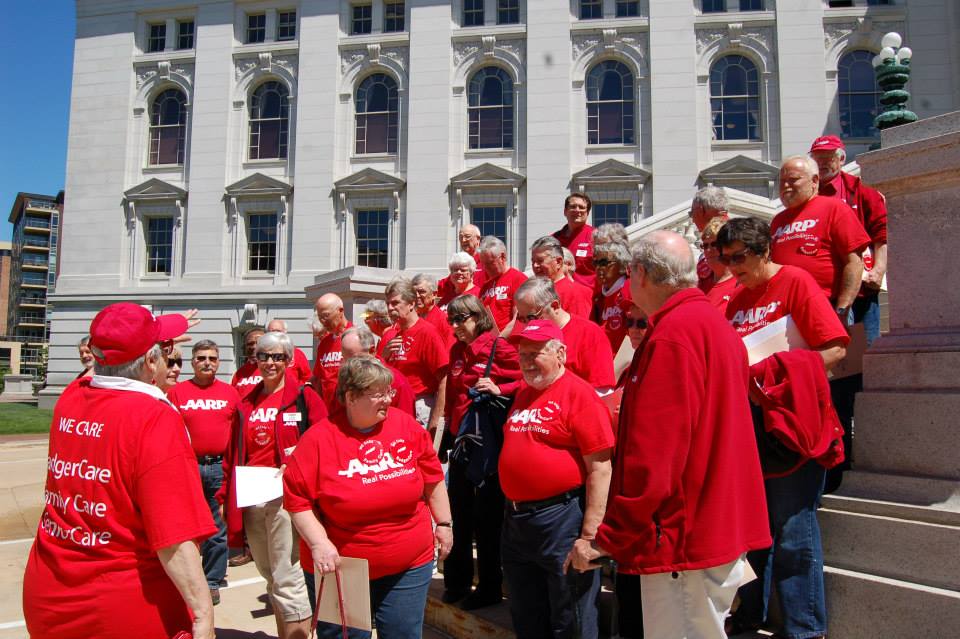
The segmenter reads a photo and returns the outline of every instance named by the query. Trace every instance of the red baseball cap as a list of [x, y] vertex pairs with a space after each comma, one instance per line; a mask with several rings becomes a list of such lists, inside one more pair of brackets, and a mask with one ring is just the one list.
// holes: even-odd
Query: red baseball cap
[[554, 339], [564, 342], [563, 334], [560, 328], [550, 321], [540, 319], [529, 322], [520, 333], [511, 334], [508, 341], [515, 344], [524, 339], [539, 342], [547, 342]]
[[809, 151], [811, 153], [815, 151], [827, 151], [839, 149], [845, 149], [844, 143], [842, 141], [839, 137], [832, 135], [820, 136], [813, 142]]
[[127, 301], [108, 306], [99, 312], [90, 325], [90, 345], [97, 363], [112, 366], [132, 361], [148, 352], [154, 344], [172, 339], [185, 333], [188, 328], [188, 321], [183, 315], [175, 314], [156, 316], [142, 306]]

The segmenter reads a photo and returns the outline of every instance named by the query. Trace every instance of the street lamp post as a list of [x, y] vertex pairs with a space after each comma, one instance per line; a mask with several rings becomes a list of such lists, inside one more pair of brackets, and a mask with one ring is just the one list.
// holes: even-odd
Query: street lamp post
[[880, 130], [916, 121], [918, 116], [904, 107], [911, 94], [903, 89], [909, 80], [910, 70], [909, 64], [912, 56], [912, 49], [902, 46], [902, 39], [899, 33], [889, 32], [881, 40], [882, 49], [879, 54], [873, 58], [872, 64], [874, 68], [878, 84], [885, 91], [879, 100], [883, 110], [874, 118], [874, 126]]

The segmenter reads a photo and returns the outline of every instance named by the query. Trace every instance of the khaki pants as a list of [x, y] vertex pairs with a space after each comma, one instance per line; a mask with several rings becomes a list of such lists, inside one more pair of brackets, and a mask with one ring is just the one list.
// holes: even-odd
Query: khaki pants
[[244, 508], [243, 521], [248, 545], [259, 573], [267, 581], [267, 592], [276, 611], [287, 622], [294, 622], [309, 618], [311, 613], [303, 572], [299, 563], [299, 538], [293, 526], [289, 513], [282, 508], [282, 497], [263, 504]]

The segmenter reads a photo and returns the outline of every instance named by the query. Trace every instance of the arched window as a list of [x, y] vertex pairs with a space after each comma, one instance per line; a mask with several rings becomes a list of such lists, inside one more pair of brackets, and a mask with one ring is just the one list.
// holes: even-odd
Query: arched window
[[187, 113], [186, 104], [186, 95], [180, 89], [167, 89], [156, 96], [150, 107], [150, 138], [149, 165], [184, 164]]
[[277, 81], [267, 81], [260, 85], [251, 95], [249, 111], [249, 159], [278, 159], [287, 158], [289, 129], [289, 92], [285, 85]]
[[396, 81], [386, 74], [378, 73], [368, 77], [360, 84], [356, 94], [356, 154], [385, 153], [397, 153], [399, 108], [398, 103], [398, 90]]
[[615, 60], [607, 60], [595, 65], [589, 72], [586, 79], [587, 122], [588, 144], [634, 144], [634, 77], [626, 65]]
[[843, 55], [838, 62], [838, 97], [841, 128], [843, 137], [862, 138], [876, 137], [878, 132], [874, 127], [873, 121], [879, 111], [879, 99], [882, 93], [878, 88], [872, 62], [873, 54], [864, 50], [854, 50]]
[[713, 127], [715, 140], [760, 140], [760, 101], [758, 72], [755, 64], [742, 55], [728, 55], [716, 61], [710, 71], [710, 96]]
[[497, 67], [486, 67], [477, 71], [470, 80], [468, 93], [469, 149], [500, 148], [513, 148], [513, 86], [511, 77], [504, 70]]

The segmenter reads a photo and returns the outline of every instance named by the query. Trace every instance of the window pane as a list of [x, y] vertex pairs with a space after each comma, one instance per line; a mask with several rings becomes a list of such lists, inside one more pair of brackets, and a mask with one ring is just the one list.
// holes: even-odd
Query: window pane
[[602, 0], [580, 0], [580, 19], [597, 19], [602, 18]]
[[194, 35], [195, 25], [193, 21], [182, 21], [177, 23], [178, 31], [177, 49], [192, 49], [194, 46]]
[[513, 86], [512, 79], [504, 70], [497, 67], [486, 67], [476, 72], [470, 79], [468, 93], [469, 149], [487, 148], [513, 148]]
[[874, 54], [868, 51], [856, 50], [843, 55], [838, 64], [838, 104], [842, 135], [848, 137], [874, 138], [878, 136], [878, 132], [872, 122], [880, 110], [879, 99], [882, 93], [877, 84], [871, 61]]
[[467, 27], [472, 26], [484, 26], [484, 0], [463, 0], [463, 26]]
[[755, 65], [747, 58], [737, 55], [728, 55], [715, 62], [710, 72], [711, 112], [715, 140], [760, 140], [760, 112], [758, 72]]
[[296, 11], [283, 11], [277, 13], [277, 41], [283, 41], [292, 40], [296, 38]]
[[497, 5], [497, 24], [514, 24], [519, 23], [519, 0], [498, 0]]
[[277, 216], [274, 212], [269, 214], [249, 214], [248, 219], [248, 271], [274, 273], [276, 265], [276, 232]]
[[381, 268], [388, 268], [389, 212], [385, 208], [375, 210], [359, 210], [356, 214], [357, 265], [362, 266]]
[[626, 227], [630, 224], [629, 217], [629, 202], [615, 202], [613, 203], [594, 203], [592, 208], [593, 222], [593, 226], [596, 227], [606, 223], [619, 223]]
[[492, 235], [497, 237], [506, 244], [506, 208], [502, 206], [474, 206], [471, 211], [471, 223], [477, 226], [480, 230], [481, 237]]
[[763, 0], [739, 0], [739, 5], [740, 11], [760, 11], [764, 10], [764, 4]]
[[246, 43], [261, 43], [265, 41], [266, 23], [266, 14], [251, 14], [247, 16], [247, 22]]
[[639, 4], [638, 0], [617, 0], [616, 5], [616, 17], [633, 17], [639, 15]]
[[170, 274], [172, 270], [173, 226], [173, 217], [153, 217], [146, 220], [146, 273]]
[[384, 6], [384, 32], [402, 32], [405, 28], [405, 23], [404, 16], [405, 6], [404, 2], [386, 2]]
[[634, 79], [630, 70], [622, 63], [608, 59], [596, 65], [587, 74], [587, 120], [588, 144], [634, 144]]
[[186, 119], [186, 97], [184, 93], [175, 89], [169, 89], [161, 93], [156, 97], [151, 105], [150, 116], [150, 141], [149, 164], [153, 165], [174, 164], [182, 164], [185, 156]]
[[249, 127], [250, 125], [249, 159], [281, 159], [287, 157], [289, 117], [289, 91], [281, 82], [269, 81], [260, 85], [253, 93], [250, 100]]
[[352, 9], [351, 34], [355, 35], [372, 33], [372, 6], [368, 4], [365, 5], [354, 5]]
[[397, 83], [387, 74], [373, 74], [365, 79], [358, 88], [356, 96], [356, 153], [396, 153], [398, 132], [399, 106]]
[[159, 52], [165, 50], [166, 26], [164, 22], [160, 24], [152, 24], [148, 26], [147, 52]]
[[702, 0], [702, 13], [723, 12], [727, 12], [726, 4], [726, 0]]

